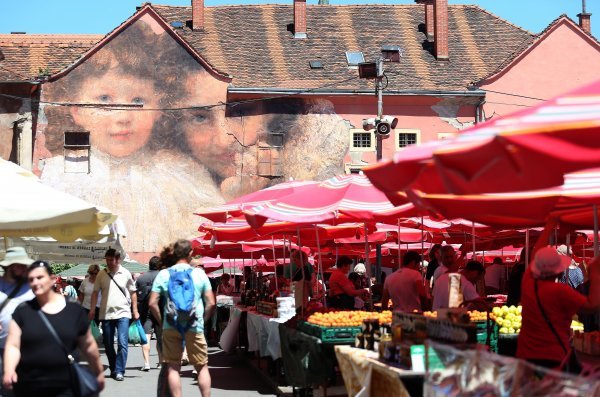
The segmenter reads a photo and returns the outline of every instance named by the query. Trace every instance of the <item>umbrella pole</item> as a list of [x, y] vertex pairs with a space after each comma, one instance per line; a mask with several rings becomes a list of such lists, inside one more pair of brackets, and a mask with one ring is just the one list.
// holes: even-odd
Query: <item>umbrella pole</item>
[[474, 222], [472, 222], [472, 251], [473, 249], [472, 255], [472, 259], [475, 260], [477, 259], [476, 252], [476, 248], [475, 243], [476, 245], [475, 238], [475, 229]]
[[[421, 267], [420, 265], [421, 272], [423, 272], [424, 262], [424, 226], [423, 224], [424, 220], [422, 215], [421, 218], [421, 256], [420, 254], [421, 260]], [[426, 273], [421, 275], [425, 280], [426, 274]]]
[[526, 241], [525, 242], [525, 267], [526, 269], [529, 265], [529, 244], [530, 246], [529, 237], [529, 228], [526, 228], [525, 237]]
[[4, 244], [4, 249], [6, 253], [8, 249], [8, 246], [7, 237], [5, 236], [3, 236]]
[[[315, 224], [316, 242], [317, 242], [318, 262], [318, 274], [320, 275], [323, 285], [322, 283], [323, 287], [324, 288], [324, 279], [321, 254], [320, 242], [318, 230]], [[325, 307], [327, 307], [325, 297], [324, 289], [323, 290], [323, 298], [322, 296], [324, 308]], [[319, 291], [319, 280], [317, 279], [316, 281], [317, 291]]]
[[[365, 235], [365, 264], [367, 275], [368, 280], [367, 285], [369, 289], [370, 292], [371, 288], [371, 271], [369, 257], [369, 249], [368, 232], [367, 225], [363, 223]], [[370, 309], [372, 312], [373, 308], [373, 301], [371, 296], [370, 303]]]
[[275, 248], [274, 237], [272, 234], [272, 244], [273, 258], [275, 277], [274, 276], [275, 282], [275, 289], [278, 290], [278, 283], [277, 270], [276, 255]]
[[398, 269], [401, 265], [401, 255], [400, 251], [401, 237], [401, 229], [400, 220], [398, 217], [398, 250], [397, 255], [398, 265]]
[[593, 210], [594, 230], [594, 257], [597, 257], [599, 253], [598, 229], [598, 208], [596, 204], [594, 204], [593, 206]]
[[[304, 268], [304, 263], [300, 263], [299, 265], [301, 269], [302, 275], [302, 281], [303, 281], [301, 285], [302, 291], [301, 290], [302, 297], [301, 314], [301, 318], [304, 319], [304, 309], [305, 311], [304, 302], [304, 283], [305, 279]], [[298, 248], [300, 252], [299, 255], [301, 261], [303, 259], [303, 255], [301, 249], [302, 248], [301, 243], [299, 228], [299, 225], [297, 228], [297, 232]]]

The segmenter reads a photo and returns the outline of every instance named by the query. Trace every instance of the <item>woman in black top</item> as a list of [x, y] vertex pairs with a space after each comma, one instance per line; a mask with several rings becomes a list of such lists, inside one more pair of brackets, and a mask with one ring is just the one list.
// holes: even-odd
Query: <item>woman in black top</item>
[[15, 396], [64, 397], [73, 396], [69, 363], [65, 352], [53, 337], [38, 313], [40, 309], [52, 325], [66, 347], [71, 351], [75, 351], [77, 347], [84, 353], [93, 373], [97, 374], [97, 378], [101, 391], [104, 386], [103, 369], [96, 344], [91, 334], [86, 314], [79, 304], [67, 301], [65, 297], [53, 291], [55, 279], [48, 262], [36, 261], [28, 269], [28, 281], [36, 298], [18, 306], [13, 315], [13, 319], [10, 323], [4, 356], [4, 367], [3, 384], [5, 388], [14, 389]]

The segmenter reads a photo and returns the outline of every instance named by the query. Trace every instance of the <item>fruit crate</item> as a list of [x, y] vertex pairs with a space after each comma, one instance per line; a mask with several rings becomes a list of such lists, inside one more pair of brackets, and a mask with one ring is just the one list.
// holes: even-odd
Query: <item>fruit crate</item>
[[[488, 335], [488, 321], [476, 321], [472, 323], [476, 324], [477, 334], [477, 343], [482, 344], [486, 344]], [[490, 320], [490, 330], [489, 328], [490, 336], [490, 351], [497, 353], [498, 351], [498, 344], [499, 330], [498, 326], [494, 321]]]
[[361, 327], [326, 327], [313, 324], [306, 322], [300, 322], [298, 325], [298, 330], [315, 337], [319, 338], [323, 343], [340, 344], [354, 344], [356, 335], [361, 332]]

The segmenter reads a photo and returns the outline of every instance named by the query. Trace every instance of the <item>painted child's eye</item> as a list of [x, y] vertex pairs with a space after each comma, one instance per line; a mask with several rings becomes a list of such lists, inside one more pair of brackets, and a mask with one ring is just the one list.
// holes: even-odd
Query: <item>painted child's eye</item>
[[132, 99], [132, 103], [135, 104], [143, 105], [145, 101], [144, 100], [144, 99], [140, 97], [136, 97]]
[[103, 103], [107, 103], [111, 101], [111, 97], [108, 95], [100, 95], [98, 98], [99, 101]]
[[193, 116], [192, 120], [196, 123], [201, 123], [205, 121], [206, 119], [207, 118], [203, 115], [201, 114], [197, 114]]

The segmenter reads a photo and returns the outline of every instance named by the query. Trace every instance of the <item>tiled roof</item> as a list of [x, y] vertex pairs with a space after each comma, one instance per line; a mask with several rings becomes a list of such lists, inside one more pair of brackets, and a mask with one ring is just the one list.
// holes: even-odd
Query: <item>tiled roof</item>
[[96, 43], [102, 39], [105, 35], [83, 35], [17, 34], [0, 34], [0, 52], [4, 55], [0, 59], [0, 81], [33, 80], [41, 74], [52, 74], [71, 64]]
[[[418, 27], [424, 23], [424, 5], [385, 5], [307, 6], [307, 39], [295, 39], [286, 26], [293, 23], [293, 5], [252, 5], [205, 7], [205, 32], [191, 31], [186, 22], [191, 20], [191, 7], [150, 6], [169, 23], [181, 20], [186, 27], [174, 30], [218, 69], [233, 76], [232, 87], [268, 87], [284, 89], [301, 89], [327, 86], [331, 89], [373, 89], [373, 81], [359, 80], [357, 70], [347, 67], [345, 51], [362, 51], [367, 61], [376, 59], [382, 45], [398, 45], [405, 51], [400, 63], [384, 65], [389, 82], [387, 92], [398, 90], [463, 90], [472, 82], [480, 80], [494, 71], [525, 44], [533, 40], [534, 35], [476, 6], [466, 5], [449, 5], [449, 61], [438, 61], [432, 54], [432, 46]], [[325, 69], [310, 69], [310, 60], [321, 60]], [[335, 85], [340, 80], [357, 79]]]

